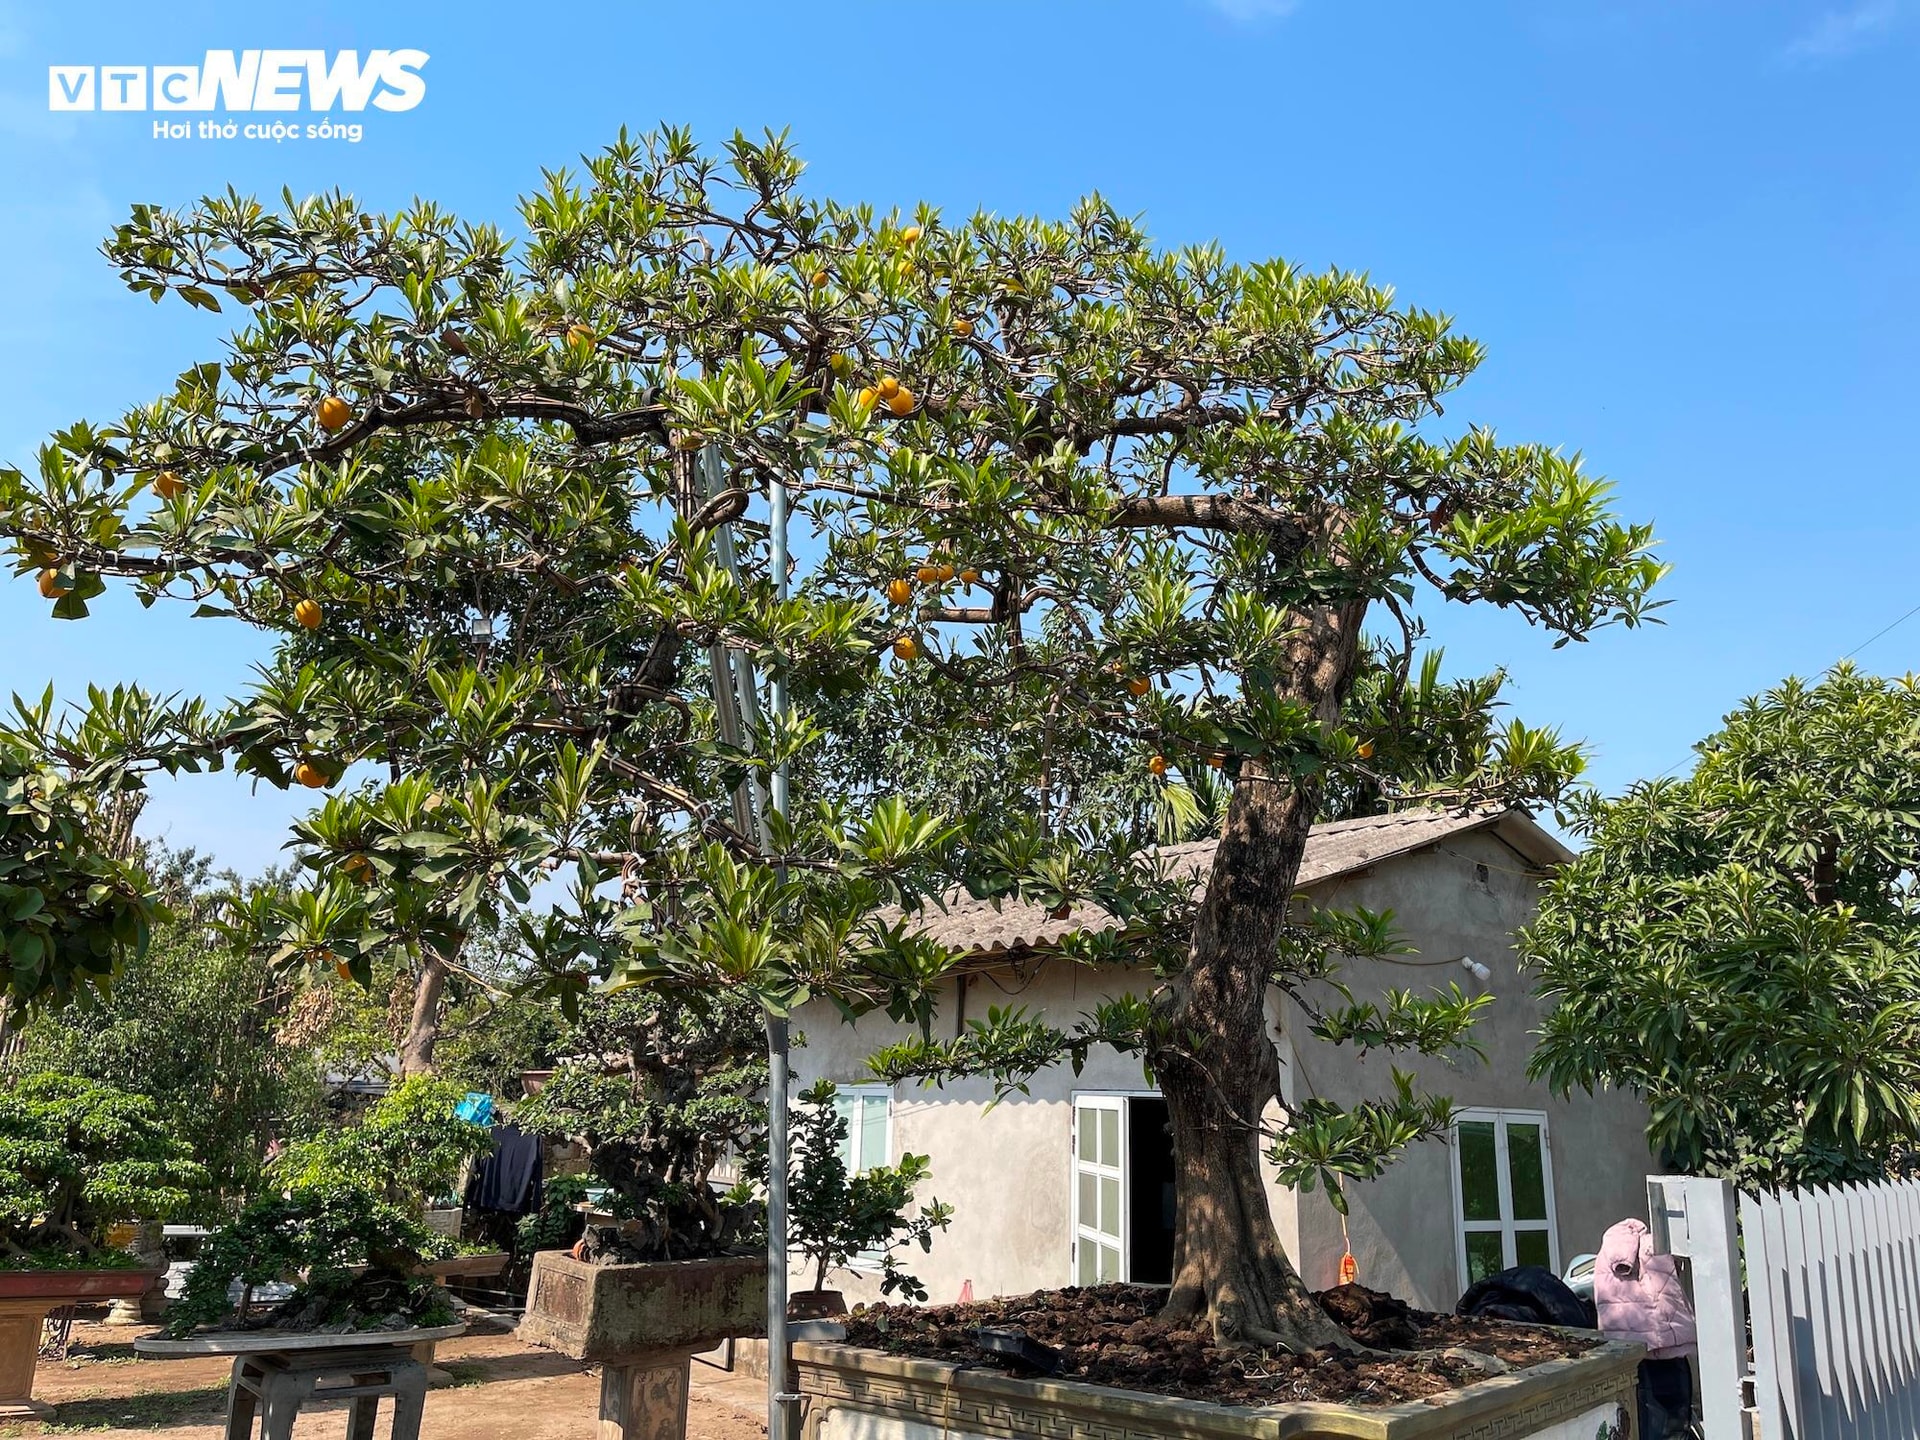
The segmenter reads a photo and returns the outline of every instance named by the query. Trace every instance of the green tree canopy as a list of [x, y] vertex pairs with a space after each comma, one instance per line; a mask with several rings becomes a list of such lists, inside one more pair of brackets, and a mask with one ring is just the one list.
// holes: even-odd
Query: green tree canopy
[[1721, 729], [1698, 744], [1691, 775], [1637, 783], [1616, 799], [1588, 796], [1571, 807], [1571, 825], [1586, 845], [1552, 882], [1521, 946], [1551, 1007], [1531, 1068], [1562, 1091], [1609, 1085], [1644, 1095], [1651, 1109], [1650, 1138], [1674, 1166], [1769, 1186], [1825, 1184], [1877, 1176], [1912, 1153], [1920, 1127], [1920, 922], [1912, 888], [1920, 867], [1920, 679], [1870, 677], [1842, 664], [1813, 686], [1792, 678], [1727, 715]]
[[[270, 783], [328, 786], [365, 760], [395, 796], [313, 828], [315, 883], [280, 914], [283, 959], [356, 964], [369, 949], [415, 949], [427, 1018], [475, 929], [514, 922], [540, 991], [569, 1004], [602, 976], [748, 995], [776, 1012], [815, 993], [924, 1020], [949, 958], [901, 919], [946, 882], [1164, 922], [1166, 984], [1128, 1022], [1168, 1096], [1180, 1177], [1179, 1269], [1169, 1314], [1209, 1317], [1225, 1339], [1296, 1346], [1334, 1338], [1278, 1245], [1260, 1184], [1261, 1114], [1279, 1086], [1262, 1019], [1307, 831], [1330, 786], [1384, 803], [1557, 794], [1574, 758], [1557, 737], [1517, 725], [1438, 772], [1347, 723], [1372, 625], [1387, 637], [1392, 684], [1407, 684], [1424, 602], [1493, 603], [1568, 640], [1646, 618], [1659, 565], [1646, 526], [1622, 524], [1577, 456], [1439, 421], [1442, 402], [1481, 362], [1481, 346], [1359, 273], [1231, 262], [1212, 245], [1168, 251], [1097, 195], [1059, 219], [889, 214], [807, 195], [786, 139], [735, 137], [719, 157], [668, 131], [618, 142], [525, 198], [520, 242], [426, 202], [380, 216], [337, 194], [269, 206], [231, 193], [179, 212], [139, 205], [106, 250], [134, 291], [242, 316], [223, 356], [190, 369], [158, 402], [56, 435], [31, 474], [0, 471], [0, 528], [61, 616], [78, 617], [110, 577], [272, 633], [275, 657], [214, 728], [223, 754]], [[886, 665], [939, 693], [919, 715], [1021, 735], [1013, 784], [1041, 801], [976, 834], [881, 790], [808, 794], [806, 768], [841, 700], [873, 686]], [[1093, 749], [1155, 775], [1207, 770], [1231, 789], [1204, 903], [1157, 882], [1133, 837], [1061, 824], [1057, 758]], [[1439, 1044], [1459, 1018], [1402, 1010], [1383, 1033]], [[557, 866], [573, 873], [570, 903], [530, 914], [528, 892]], [[803, 788], [788, 824], [767, 815], [772, 770], [787, 766]], [[795, 708], [776, 724], [753, 675], [771, 677]], [[796, 540], [784, 569], [774, 542], [786, 500]]]

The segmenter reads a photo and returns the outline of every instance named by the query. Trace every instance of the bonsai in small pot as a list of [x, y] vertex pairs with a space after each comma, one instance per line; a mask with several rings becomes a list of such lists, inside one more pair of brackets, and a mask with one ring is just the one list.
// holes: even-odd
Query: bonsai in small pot
[[79, 1300], [139, 1297], [159, 1274], [104, 1243], [107, 1227], [125, 1222], [161, 1219], [184, 1205], [202, 1176], [184, 1141], [171, 1132], [159, 1107], [149, 1098], [64, 1074], [36, 1073], [17, 1078], [0, 1095], [0, 1419], [45, 1415], [49, 1410], [30, 1398], [42, 1324], [49, 1312]]
[[789, 1203], [791, 1245], [813, 1272], [814, 1288], [790, 1295], [788, 1314], [793, 1319], [824, 1318], [846, 1313], [843, 1294], [827, 1288], [829, 1276], [858, 1264], [880, 1267], [880, 1293], [924, 1301], [928, 1294], [919, 1279], [901, 1267], [895, 1252], [908, 1244], [930, 1251], [934, 1232], [950, 1225], [952, 1208], [936, 1199], [909, 1215], [917, 1189], [930, 1171], [927, 1157], [904, 1153], [897, 1165], [873, 1167], [854, 1173], [848, 1163], [849, 1118], [838, 1106], [837, 1086], [822, 1080], [805, 1092], [793, 1114]]
[[[428, 1271], [431, 1260], [454, 1253], [452, 1241], [427, 1229], [417, 1217], [360, 1184], [334, 1179], [257, 1200], [206, 1240], [181, 1297], [167, 1315], [167, 1331], [182, 1339], [203, 1328], [314, 1330], [332, 1328], [404, 1330], [447, 1325], [454, 1313], [448, 1296]], [[249, 1314], [251, 1291], [262, 1284], [296, 1280], [295, 1293], [262, 1318]], [[237, 1305], [232, 1295], [235, 1282], [240, 1286]]]

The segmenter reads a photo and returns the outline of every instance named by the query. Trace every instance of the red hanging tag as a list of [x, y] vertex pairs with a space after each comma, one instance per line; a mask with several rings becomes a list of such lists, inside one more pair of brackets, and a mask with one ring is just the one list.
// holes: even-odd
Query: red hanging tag
[[1357, 1276], [1357, 1265], [1353, 1255], [1348, 1251], [1343, 1254], [1339, 1269], [1340, 1284], [1350, 1284], [1355, 1283]]

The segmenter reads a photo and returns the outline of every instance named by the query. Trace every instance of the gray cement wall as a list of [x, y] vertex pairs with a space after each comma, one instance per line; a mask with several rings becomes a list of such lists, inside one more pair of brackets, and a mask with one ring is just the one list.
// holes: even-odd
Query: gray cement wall
[[[1456, 1064], [1380, 1054], [1365, 1060], [1304, 1035], [1304, 1017], [1291, 1002], [1276, 1003], [1290, 1096], [1312, 1092], [1345, 1104], [1389, 1088], [1394, 1063], [1462, 1106], [1543, 1111], [1548, 1118], [1561, 1265], [1594, 1248], [1607, 1225], [1644, 1210], [1644, 1176], [1654, 1168], [1644, 1140], [1645, 1112], [1638, 1102], [1617, 1093], [1559, 1103], [1524, 1076], [1540, 1014], [1512, 952], [1512, 932], [1531, 915], [1536, 883], [1523, 859], [1487, 832], [1474, 832], [1314, 890], [1318, 904], [1390, 909], [1418, 952], [1408, 964], [1362, 961], [1348, 968], [1347, 983], [1363, 999], [1395, 987], [1423, 990], [1451, 982], [1496, 997], [1474, 1030], [1488, 1062], [1466, 1057]], [[980, 1297], [1070, 1283], [1072, 1096], [1079, 1091], [1142, 1092], [1149, 1089], [1139, 1062], [1101, 1049], [1078, 1076], [1061, 1064], [995, 1107], [989, 1080], [970, 1080], [935, 1089], [906, 1084], [893, 1090], [890, 1152], [930, 1155], [932, 1176], [922, 1193], [954, 1205], [954, 1222], [929, 1253], [903, 1257], [937, 1304], [954, 1300], [967, 1280]], [[1448, 1142], [1436, 1139], [1416, 1146], [1376, 1181], [1348, 1185], [1349, 1225], [1360, 1281], [1430, 1308], [1450, 1308], [1460, 1290]], [[1139, 972], [1094, 972], [1057, 962], [1023, 974], [1005, 971], [969, 979], [963, 1008], [951, 994], [940, 1007], [934, 1033], [944, 1035], [993, 1006], [1024, 1006], [1065, 1024], [1111, 994], [1150, 987], [1151, 977]], [[844, 1083], [871, 1083], [866, 1057], [911, 1030], [877, 1015], [850, 1027], [828, 1006], [814, 1003], [796, 1017], [805, 1042], [793, 1055], [798, 1089], [821, 1077]], [[1322, 1193], [1298, 1196], [1270, 1184], [1274, 1218], [1282, 1241], [1314, 1289], [1336, 1283], [1342, 1244], [1339, 1218]], [[834, 1283], [856, 1301], [878, 1295], [872, 1277], [842, 1276]], [[1455, 962], [1469, 954], [1493, 972], [1483, 984]]]

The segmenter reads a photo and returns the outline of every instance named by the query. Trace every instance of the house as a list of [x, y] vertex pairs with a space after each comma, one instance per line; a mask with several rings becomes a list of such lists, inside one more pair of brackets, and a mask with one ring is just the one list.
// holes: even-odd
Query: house
[[[1428, 1308], [1449, 1309], [1469, 1280], [1514, 1263], [1544, 1263], [1559, 1272], [1619, 1218], [1644, 1212], [1649, 1155], [1644, 1106], [1617, 1092], [1558, 1100], [1525, 1074], [1541, 1010], [1517, 964], [1512, 936], [1533, 914], [1540, 884], [1571, 853], [1520, 809], [1420, 810], [1323, 824], [1311, 832], [1298, 884], [1315, 905], [1388, 910], [1417, 953], [1349, 965], [1345, 978], [1358, 998], [1455, 984], [1494, 997], [1473, 1032], [1487, 1060], [1378, 1055], [1368, 1060], [1311, 1038], [1296, 1003], [1274, 992], [1269, 1010], [1287, 1099], [1313, 1093], [1346, 1105], [1386, 1090], [1395, 1063], [1462, 1108], [1451, 1135], [1415, 1145], [1378, 1180], [1346, 1184], [1347, 1226], [1322, 1193], [1297, 1194], [1269, 1181], [1271, 1209], [1285, 1247], [1313, 1289], [1334, 1285], [1349, 1244], [1362, 1282]], [[840, 1084], [854, 1164], [889, 1163], [908, 1151], [931, 1157], [931, 1178], [921, 1192], [954, 1205], [952, 1228], [905, 1261], [937, 1302], [954, 1300], [968, 1282], [977, 1297], [1097, 1281], [1166, 1282], [1171, 1272], [1173, 1175], [1165, 1109], [1137, 1059], [1097, 1050], [1079, 1074], [1059, 1064], [996, 1106], [988, 1078], [935, 1087], [875, 1084], [865, 1059], [910, 1030], [877, 1014], [850, 1025], [819, 1001], [799, 1011], [793, 1065], [800, 1088], [823, 1076]], [[968, 955], [935, 1019], [935, 1034], [952, 1034], [992, 1006], [1017, 1005], [1066, 1025], [1111, 994], [1147, 991], [1149, 972], [1086, 968], [1049, 954], [1050, 941], [1089, 922], [1084, 912], [1063, 923], [1034, 906], [959, 898], [928, 929]], [[1164, 856], [1203, 881], [1214, 851], [1212, 841], [1166, 849]], [[878, 1293], [872, 1276], [841, 1284], [852, 1300]]]

